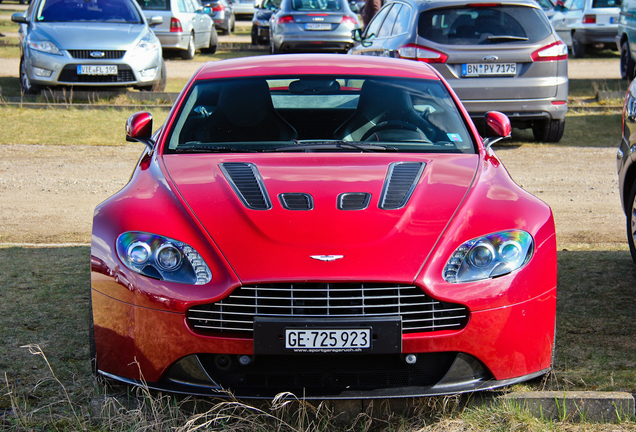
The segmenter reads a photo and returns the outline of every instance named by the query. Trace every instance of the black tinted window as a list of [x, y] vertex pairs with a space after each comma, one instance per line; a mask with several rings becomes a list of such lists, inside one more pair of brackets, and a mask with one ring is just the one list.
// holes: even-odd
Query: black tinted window
[[170, 4], [169, 0], [137, 0], [138, 4], [140, 5], [142, 9], [147, 10], [170, 10]]
[[597, 8], [620, 7], [621, 5], [621, 1], [619, 0], [593, 0], [592, 5], [593, 8]]
[[539, 9], [529, 7], [515, 6], [485, 7], [445, 8], [428, 10], [421, 13], [418, 25], [418, 34], [422, 37], [441, 44], [464, 45], [521, 42], [537, 42], [551, 34], [551, 27], [544, 13]]

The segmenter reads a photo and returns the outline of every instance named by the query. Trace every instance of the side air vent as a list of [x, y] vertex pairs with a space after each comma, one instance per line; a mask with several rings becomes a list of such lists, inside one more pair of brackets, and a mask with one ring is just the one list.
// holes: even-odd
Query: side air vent
[[285, 209], [290, 210], [313, 210], [314, 206], [312, 197], [310, 194], [302, 193], [283, 193], [278, 196], [281, 204]]
[[386, 210], [390, 210], [401, 209], [406, 205], [412, 194], [421, 176], [426, 164], [421, 162], [397, 162], [389, 165], [389, 169], [387, 175], [379, 202], [379, 208]]
[[343, 193], [338, 196], [337, 207], [340, 210], [363, 210], [367, 208], [370, 202], [371, 198], [371, 193], [361, 193]]
[[229, 162], [220, 164], [220, 167], [228, 181], [241, 201], [247, 208], [255, 210], [268, 210], [273, 208], [265, 186], [256, 166], [250, 163]]

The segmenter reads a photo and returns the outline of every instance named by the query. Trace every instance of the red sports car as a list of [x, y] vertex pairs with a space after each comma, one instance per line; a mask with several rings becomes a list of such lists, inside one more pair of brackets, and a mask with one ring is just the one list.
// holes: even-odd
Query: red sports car
[[499, 112], [487, 113], [483, 140], [450, 86], [427, 64], [404, 60], [331, 55], [260, 56], [209, 63], [198, 70], [183, 90], [162, 127], [153, 134], [151, 115], [143, 112], [129, 117], [126, 138], [147, 145], [127, 185], [95, 209], [92, 239], [92, 295], [91, 352], [95, 370], [110, 378], [176, 392], [214, 396], [228, 390], [240, 397], [270, 397], [285, 390], [310, 398], [344, 398], [436, 395], [494, 388], [538, 377], [550, 370], [554, 343], [556, 295], [556, 240], [551, 208], [515, 184], [489, 145], [510, 133], [510, 122]]

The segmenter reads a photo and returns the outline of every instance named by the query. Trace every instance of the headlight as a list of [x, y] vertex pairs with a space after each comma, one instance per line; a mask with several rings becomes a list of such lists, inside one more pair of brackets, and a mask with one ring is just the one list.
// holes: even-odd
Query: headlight
[[127, 232], [119, 236], [116, 247], [119, 258], [128, 268], [139, 274], [156, 279], [186, 284], [201, 285], [210, 282], [212, 274], [209, 268], [197, 251], [189, 245], [170, 238], [148, 233], [138, 232]]
[[29, 39], [28, 44], [27, 42], [29, 48], [38, 51], [46, 53], [58, 55], [63, 55], [59, 49], [53, 42], [46, 40], [33, 40]]
[[154, 56], [154, 53], [159, 49], [160, 45], [159, 40], [155, 37], [153, 33], [149, 33], [142, 38], [131, 52], [130, 56]]
[[443, 272], [443, 277], [447, 282], [458, 283], [476, 281], [504, 275], [520, 268], [529, 261], [533, 253], [533, 239], [529, 233], [519, 230], [512, 230], [491, 234], [468, 241], [457, 248], [447, 262]]

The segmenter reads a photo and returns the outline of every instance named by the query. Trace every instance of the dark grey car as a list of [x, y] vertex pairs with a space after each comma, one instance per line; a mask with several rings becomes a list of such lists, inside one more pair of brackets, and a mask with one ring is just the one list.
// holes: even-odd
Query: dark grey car
[[534, 0], [503, 0], [496, 3], [485, 3], [481, 1], [433, 0], [397, 0], [389, 2], [379, 11], [363, 32], [356, 37], [357, 43], [348, 53], [405, 58], [430, 63], [450, 84], [474, 119], [480, 121], [486, 112], [494, 110], [506, 113], [516, 128], [532, 128], [535, 140], [546, 142], [558, 142], [563, 135], [568, 96], [567, 47], [556, 35], [544, 13]]

